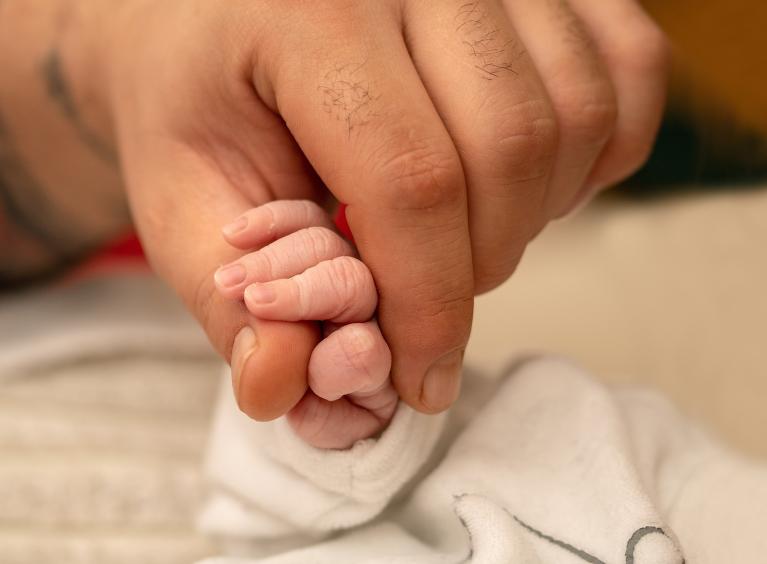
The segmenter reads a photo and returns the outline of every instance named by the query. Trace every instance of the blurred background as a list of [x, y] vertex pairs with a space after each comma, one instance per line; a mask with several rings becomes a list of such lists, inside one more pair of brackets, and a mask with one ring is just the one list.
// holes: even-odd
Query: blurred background
[[[533, 243], [513, 280], [478, 300], [467, 363], [489, 377], [499, 377], [515, 353], [550, 352], [570, 356], [608, 383], [654, 387], [726, 443], [750, 456], [767, 459], [767, 66], [767, 3], [757, 0], [648, 2], [644, 3], [669, 34], [675, 48], [669, 107], [654, 154], [641, 172], [575, 216], [556, 223]], [[0, 564], [80, 563], [184, 564], [213, 550], [194, 530], [193, 513], [204, 492], [199, 470], [221, 366], [200, 331], [170, 292], [151, 276], [132, 242], [123, 240], [51, 289], [0, 295]]]
[[674, 64], [671, 80], [668, 110], [652, 157], [642, 171], [626, 183], [623, 194], [642, 195], [681, 189], [745, 185], [760, 181], [767, 177], [767, 40], [764, 35], [767, 22], [767, 4], [756, 0], [703, 1], [679, 0], [672, 2], [650, 0], [643, 3], [671, 38], [674, 50]]

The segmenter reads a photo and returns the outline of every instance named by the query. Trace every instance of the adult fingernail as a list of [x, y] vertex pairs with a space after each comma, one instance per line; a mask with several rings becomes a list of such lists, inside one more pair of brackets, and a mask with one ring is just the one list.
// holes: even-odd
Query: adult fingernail
[[447, 354], [432, 365], [426, 374], [422, 391], [422, 403], [430, 410], [437, 412], [448, 408], [458, 397], [460, 387], [463, 350], [459, 350]]
[[238, 333], [233, 344], [231, 359], [233, 386], [236, 395], [239, 393], [239, 383], [242, 370], [247, 360], [254, 350], [257, 342], [255, 333], [251, 327], [245, 325]]
[[235, 264], [227, 266], [221, 268], [215, 273], [214, 278], [218, 285], [226, 288], [233, 287], [245, 281], [246, 277], [246, 270], [241, 264]]
[[253, 284], [246, 289], [246, 297], [251, 302], [259, 305], [263, 305], [271, 303], [275, 301], [277, 296], [274, 290], [270, 286], [261, 284]]
[[222, 228], [222, 231], [225, 235], [230, 236], [234, 235], [242, 231], [246, 228], [248, 224], [248, 220], [246, 216], [241, 216], [233, 221]]

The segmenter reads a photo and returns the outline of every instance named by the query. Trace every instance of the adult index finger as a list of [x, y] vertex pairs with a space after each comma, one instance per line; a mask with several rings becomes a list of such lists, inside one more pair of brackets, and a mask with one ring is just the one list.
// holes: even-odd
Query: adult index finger
[[[470, 330], [473, 301], [473, 278], [464, 176], [458, 153], [411, 60], [403, 37], [399, 18], [386, 3], [344, 5], [344, 10], [307, 10], [303, 34], [283, 39], [277, 56], [255, 69], [254, 82], [261, 97], [280, 114], [319, 175], [338, 199], [348, 204], [346, 214], [361, 256], [372, 272], [380, 294], [379, 320], [393, 357], [392, 376], [401, 398], [420, 411], [435, 412], [447, 408], [457, 396], [462, 355]], [[307, 41], [323, 46], [321, 51], [304, 49]]]

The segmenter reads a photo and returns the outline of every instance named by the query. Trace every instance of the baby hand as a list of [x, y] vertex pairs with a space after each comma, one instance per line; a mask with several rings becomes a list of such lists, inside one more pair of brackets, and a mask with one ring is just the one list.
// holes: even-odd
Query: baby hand
[[377, 306], [377, 293], [370, 270], [356, 257], [355, 249], [335, 231], [327, 214], [313, 202], [284, 200], [269, 203], [245, 212], [224, 234], [230, 244], [246, 252], [240, 259], [221, 268], [216, 275], [216, 285], [222, 294], [232, 299], [243, 299], [247, 308], [253, 315], [262, 319], [285, 321], [323, 321], [323, 338], [314, 349], [307, 368], [308, 390], [301, 400], [288, 414], [288, 419], [297, 434], [310, 444], [320, 448], [348, 449], [356, 441], [374, 436], [387, 427], [399, 400], [390, 380], [391, 353], [373, 316]]

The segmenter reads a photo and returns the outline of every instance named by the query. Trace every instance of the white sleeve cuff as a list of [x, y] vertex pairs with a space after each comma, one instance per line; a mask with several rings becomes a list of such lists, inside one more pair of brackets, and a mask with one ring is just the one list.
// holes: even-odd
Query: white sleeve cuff
[[[285, 536], [287, 532], [316, 534], [358, 525], [377, 516], [400, 489], [412, 479], [431, 454], [443, 428], [445, 415], [422, 415], [401, 402], [390, 425], [379, 438], [360, 441], [346, 451], [313, 448], [297, 436], [284, 418], [268, 423], [257, 423], [238, 411], [228, 379], [221, 391], [206, 462], [207, 477], [213, 482], [213, 496], [201, 513], [200, 524], [206, 532], [231, 536], [235, 529], [243, 536], [258, 538]], [[222, 528], [219, 523], [229, 524]]]

